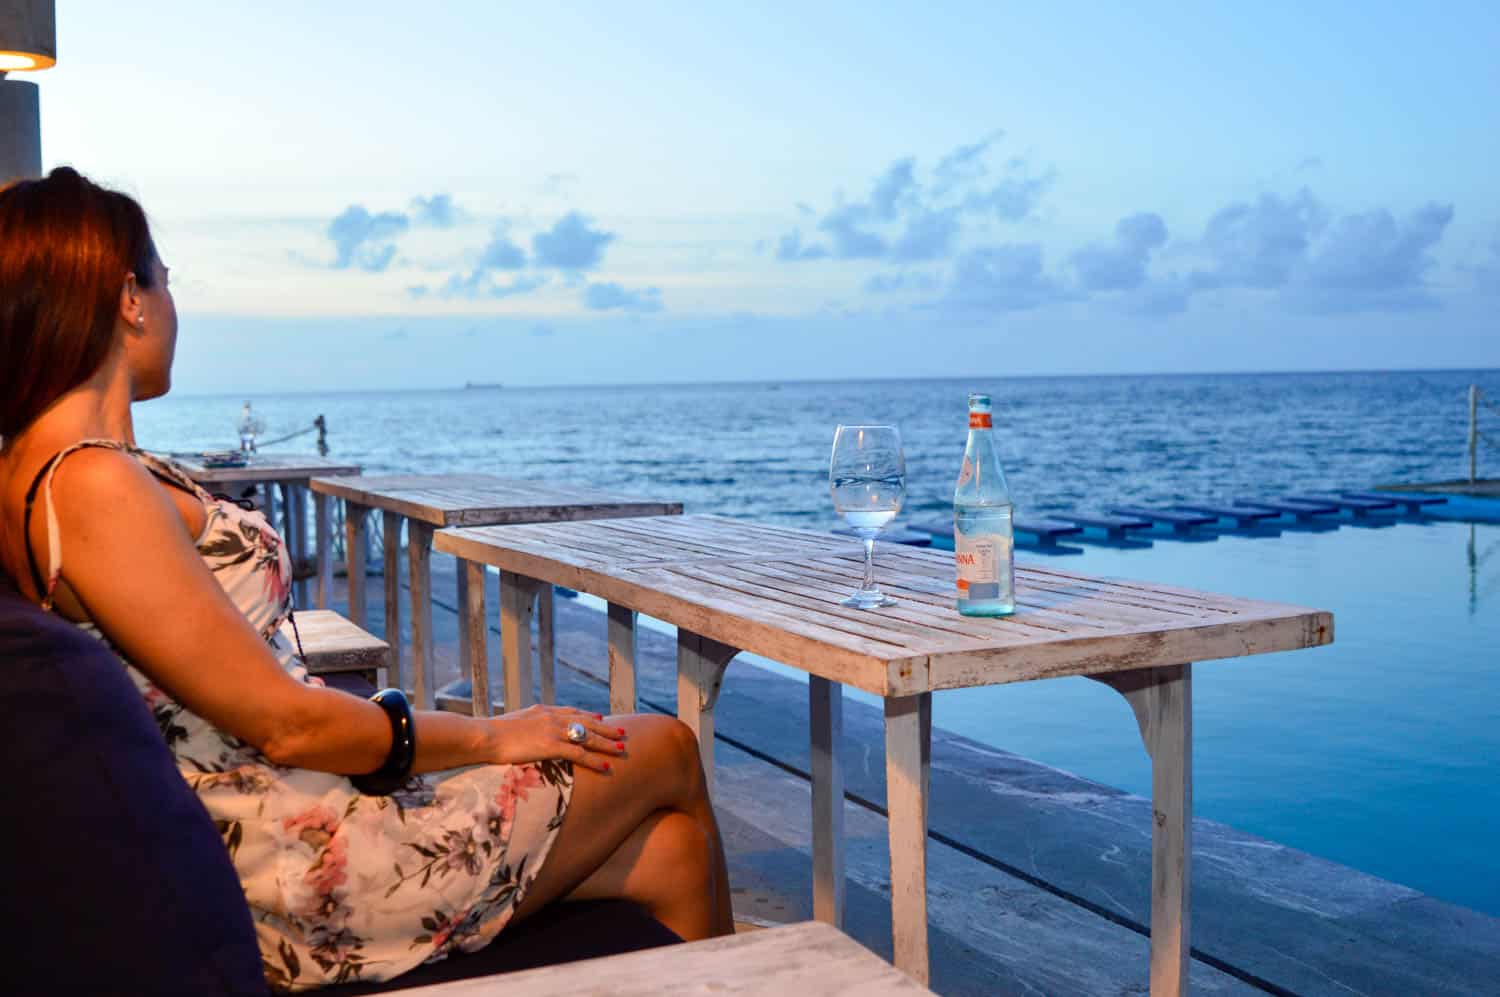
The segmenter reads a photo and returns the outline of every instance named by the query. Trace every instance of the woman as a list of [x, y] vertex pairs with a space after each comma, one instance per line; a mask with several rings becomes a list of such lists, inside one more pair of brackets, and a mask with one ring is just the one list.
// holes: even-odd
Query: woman
[[124, 659], [188, 779], [220, 827], [252, 907], [267, 980], [278, 989], [302, 989], [354, 978], [383, 980], [456, 949], [478, 949], [509, 923], [559, 899], [623, 897], [637, 901], [686, 939], [732, 931], [723, 851], [691, 732], [673, 719], [651, 716], [609, 717], [543, 705], [492, 720], [423, 711], [404, 727], [401, 702], [366, 702], [310, 679], [278, 629], [289, 612], [290, 564], [279, 538], [260, 515], [206, 494], [172, 464], [135, 449], [130, 404], [167, 392], [178, 330], [174, 302], [144, 215], [134, 201], [65, 169], [0, 190], [0, 564], [29, 597], [101, 637]]

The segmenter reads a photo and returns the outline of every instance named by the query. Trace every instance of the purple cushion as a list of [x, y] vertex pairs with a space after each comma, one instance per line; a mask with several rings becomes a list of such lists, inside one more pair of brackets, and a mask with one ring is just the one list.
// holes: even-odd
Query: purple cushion
[[149, 712], [118, 659], [107, 648], [66, 621], [31, 605], [0, 573], [0, 760], [0, 860], [5, 894], [0, 906], [0, 934], [6, 954], [0, 961], [0, 993], [266, 994], [258, 948], [241, 887], [211, 818], [182, 779]]

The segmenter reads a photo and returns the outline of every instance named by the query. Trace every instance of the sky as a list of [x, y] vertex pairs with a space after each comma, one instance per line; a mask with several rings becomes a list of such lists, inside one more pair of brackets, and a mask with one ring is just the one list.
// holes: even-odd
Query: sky
[[1076, 373], [1500, 367], [1500, 5], [1361, 3], [754, 4], [242, 3], [58, 0], [58, 67], [40, 74], [45, 165], [67, 164], [139, 198], [151, 217], [183, 319], [176, 387], [188, 392], [444, 387], [472, 380], [514, 385]]

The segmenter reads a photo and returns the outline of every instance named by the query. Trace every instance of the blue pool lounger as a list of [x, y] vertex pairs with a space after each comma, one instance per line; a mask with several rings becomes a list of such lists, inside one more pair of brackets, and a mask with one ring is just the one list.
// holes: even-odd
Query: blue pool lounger
[[1387, 492], [1341, 491], [1342, 496], [1350, 499], [1379, 500], [1392, 502], [1405, 508], [1408, 514], [1417, 514], [1428, 507], [1447, 503], [1447, 499], [1440, 496], [1407, 494]]
[[[1083, 527], [1047, 517], [1036, 518], [1016, 517], [1013, 521], [1014, 531], [1036, 537], [1036, 546], [1051, 546], [1056, 544], [1057, 538], [1082, 533]], [[934, 518], [911, 521], [911, 528], [942, 538], [951, 545], [955, 533], [952, 520]]]
[[1110, 538], [1123, 538], [1129, 530], [1149, 529], [1152, 525], [1152, 521], [1136, 517], [1123, 517], [1108, 515], [1097, 515], [1062, 513], [1056, 518], [1086, 527], [1090, 527], [1103, 530]]
[[1339, 510], [1337, 506], [1324, 503], [1313, 503], [1301, 501], [1246, 499], [1237, 499], [1236, 504], [1243, 506], [1268, 509], [1278, 513], [1287, 513], [1298, 519], [1305, 519], [1317, 516], [1338, 514]]
[[1173, 508], [1181, 510], [1224, 519], [1230, 519], [1239, 527], [1253, 526], [1261, 521], [1279, 516], [1279, 512], [1264, 508], [1233, 505], [1223, 505], [1188, 503], [1178, 503]]
[[1347, 510], [1356, 516], [1362, 516], [1378, 510], [1387, 510], [1395, 508], [1396, 503], [1388, 499], [1370, 499], [1348, 498], [1335, 495], [1315, 494], [1317, 495], [1297, 495], [1287, 496], [1287, 500], [1330, 505], [1342, 510]]
[[1119, 506], [1110, 508], [1110, 512], [1122, 516], [1135, 517], [1169, 525], [1177, 532], [1184, 533], [1198, 526], [1210, 525], [1217, 521], [1218, 516], [1186, 512], [1163, 510], [1134, 506]]

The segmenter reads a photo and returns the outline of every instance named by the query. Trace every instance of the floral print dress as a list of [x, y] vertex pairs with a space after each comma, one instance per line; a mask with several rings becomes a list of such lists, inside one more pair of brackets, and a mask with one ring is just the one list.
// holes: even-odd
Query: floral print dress
[[[390, 797], [364, 796], [343, 776], [273, 765], [256, 748], [210, 725], [175, 702], [134, 667], [126, 667], [151, 709], [182, 773], [213, 817], [241, 880], [253, 916], [267, 982], [275, 990], [299, 990], [355, 980], [383, 981], [455, 950], [478, 950], [504, 929], [548, 855], [571, 797], [573, 774], [568, 762], [474, 766], [415, 777]], [[62, 566], [50, 482], [58, 462], [82, 446], [105, 446], [131, 454], [161, 480], [198, 496], [208, 516], [196, 548], [222, 587], [295, 679], [316, 685], [278, 629], [291, 613], [291, 563], [280, 537], [261, 514], [207, 493], [171, 462], [118, 442], [91, 439], [59, 453], [43, 471], [42, 499], [48, 519], [47, 607]], [[92, 623], [79, 626], [104, 640]]]

